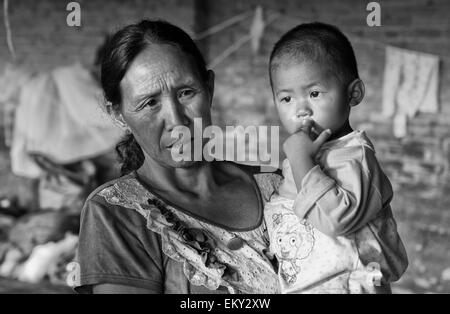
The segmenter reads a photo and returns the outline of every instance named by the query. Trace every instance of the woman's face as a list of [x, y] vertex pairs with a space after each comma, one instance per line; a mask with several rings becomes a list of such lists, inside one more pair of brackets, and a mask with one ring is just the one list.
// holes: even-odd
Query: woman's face
[[164, 44], [153, 44], [140, 53], [133, 61], [120, 84], [122, 97], [121, 115], [143, 150], [147, 158], [151, 159], [164, 166], [173, 167], [188, 167], [194, 164], [194, 161], [181, 161], [177, 162], [172, 158], [171, 150], [175, 140], [171, 136], [172, 130], [178, 126], [185, 126], [189, 128], [192, 139], [183, 139], [183, 143], [190, 140], [193, 145], [194, 127], [194, 118], [201, 118], [202, 124], [202, 134], [205, 127], [211, 125], [211, 106], [214, 82], [213, 72], [209, 71], [209, 78], [207, 82], [202, 81], [193, 59], [175, 46]]

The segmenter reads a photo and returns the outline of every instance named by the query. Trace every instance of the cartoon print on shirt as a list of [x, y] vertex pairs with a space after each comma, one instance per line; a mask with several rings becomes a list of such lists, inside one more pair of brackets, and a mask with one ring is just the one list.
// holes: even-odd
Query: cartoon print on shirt
[[294, 284], [297, 280], [298, 275], [301, 270], [301, 260], [305, 259], [309, 256], [313, 249], [315, 240], [314, 236], [313, 227], [305, 220], [301, 220], [293, 214], [274, 214], [272, 217], [274, 225], [274, 233], [276, 236], [274, 243], [272, 243], [274, 252], [277, 257], [279, 262], [280, 274], [287, 283]]

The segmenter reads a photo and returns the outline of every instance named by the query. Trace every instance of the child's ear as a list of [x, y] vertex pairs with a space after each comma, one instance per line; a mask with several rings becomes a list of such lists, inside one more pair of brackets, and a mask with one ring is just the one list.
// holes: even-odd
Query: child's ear
[[356, 79], [350, 83], [348, 87], [347, 94], [349, 98], [349, 103], [350, 107], [356, 106], [357, 105], [361, 102], [364, 97], [365, 93], [365, 88], [364, 84], [361, 79]]

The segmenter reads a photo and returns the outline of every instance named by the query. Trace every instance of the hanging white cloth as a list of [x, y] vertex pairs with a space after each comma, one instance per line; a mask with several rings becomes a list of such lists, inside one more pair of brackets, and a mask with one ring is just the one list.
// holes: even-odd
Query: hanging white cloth
[[394, 134], [398, 137], [406, 136], [408, 119], [413, 118], [418, 112], [431, 113], [438, 113], [439, 109], [438, 100], [439, 70], [439, 57], [434, 55], [388, 46], [386, 48], [386, 58], [384, 74], [383, 95], [383, 115], [390, 117], [394, 117]]
[[114, 125], [107, 115], [100, 108], [101, 90], [87, 69], [78, 64], [59, 68], [50, 73], [41, 74], [30, 81], [21, 89], [20, 103], [16, 111], [13, 141], [11, 151], [12, 169], [15, 174], [28, 177], [38, 177], [41, 173], [40, 169], [28, 155], [32, 153], [46, 156], [55, 163], [64, 164], [75, 162], [102, 154], [112, 149], [121, 137], [122, 131]]
[[16, 109], [12, 144], [10, 152], [11, 160], [11, 167], [14, 174], [21, 176], [32, 178], [37, 178], [44, 173], [28, 154], [28, 144], [30, 131], [28, 127], [33, 125], [33, 120], [39, 117], [34, 115], [39, 103], [46, 104], [42, 106], [44, 110], [48, 105], [56, 96], [54, 89], [47, 88], [48, 82], [48, 76], [41, 74], [27, 82], [21, 89], [20, 94], [19, 104]]

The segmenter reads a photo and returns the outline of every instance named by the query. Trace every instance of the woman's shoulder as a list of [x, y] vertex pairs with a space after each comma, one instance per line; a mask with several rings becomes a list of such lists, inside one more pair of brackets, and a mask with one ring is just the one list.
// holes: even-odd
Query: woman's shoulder
[[148, 197], [148, 191], [141, 185], [139, 181], [136, 177], [135, 173], [132, 172], [113, 180], [109, 181], [98, 187], [87, 196], [86, 202], [98, 202], [117, 203], [126, 202], [128, 204], [133, 201], [136, 202], [144, 200]]
[[142, 215], [145, 215], [141, 204], [146, 201], [147, 197], [146, 192], [138, 182], [133, 174], [128, 174], [110, 181], [96, 188], [87, 198], [81, 213], [82, 223], [85, 216], [99, 215], [108, 216], [112, 219], [129, 220], [142, 220]]
[[282, 172], [280, 169], [270, 169], [272, 171], [262, 171], [268, 169], [264, 169], [260, 166], [256, 166], [240, 164], [231, 162], [232, 164], [246, 172], [253, 177], [259, 189], [264, 200], [268, 201], [273, 194], [277, 192], [281, 184], [283, 179]]
[[90, 195], [86, 198], [86, 202], [90, 202], [91, 201], [96, 202], [102, 199], [104, 194], [113, 190], [117, 189], [117, 185], [119, 184], [121, 185], [130, 181], [130, 179], [134, 179], [132, 174], [127, 174], [125, 175], [120, 177], [109, 181], [99, 186], [89, 194]]

